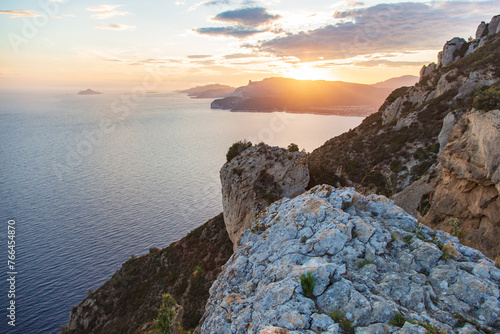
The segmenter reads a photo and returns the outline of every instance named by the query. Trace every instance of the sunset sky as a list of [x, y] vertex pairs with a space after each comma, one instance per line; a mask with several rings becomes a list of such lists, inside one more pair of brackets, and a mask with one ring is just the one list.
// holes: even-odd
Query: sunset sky
[[252, 80], [275, 76], [309, 79], [339, 80], [363, 83], [372, 83], [407, 74], [417, 75], [422, 65], [436, 60], [436, 54], [446, 41], [455, 36], [466, 38], [473, 35], [478, 24], [499, 13], [500, 1], [437, 1], [431, 2], [288, 0], [208, 0], [204, 1], [186, 0], [77, 0], [1, 0], [0, 5], [0, 89], [62, 89], [69, 90], [90, 88], [102, 90], [124, 89], [141, 83], [150, 71], [154, 70], [162, 78], [159, 90], [164, 91], [211, 83], [217, 83], [241, 86]]

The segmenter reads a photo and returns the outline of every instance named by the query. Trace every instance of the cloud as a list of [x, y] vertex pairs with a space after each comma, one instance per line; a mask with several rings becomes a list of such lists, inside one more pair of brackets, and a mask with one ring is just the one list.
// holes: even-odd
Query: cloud
[[94, 6], [87, 8], [87, 11], [97, 12], [89, 17], [96, 19], [105, 19], [117, 16], [129, 15], [131, 13], [114, 10], [117, 8], [123, 6], [121, 5], [96, 5], [98, 6]]
[[231, 3], [231, 1], [229, 0], [205, 0], [207, 1], [202, 1], [195, 4], [191, 6], [188, 10], [189, 11], [193, 11], [202, 6], [208, 6], [223, 5], [227, 5]]
[[333, 17], [337, 19], [338, 23], [324, 26], [313, 30], [300, 32], [274, 38], [252, 46], [258, 50], [278, 56], [293, 56], [305, 61], [311, 61], [321, 59], [340, 59], [376, 53], [409, 51], [416, 50], [429, 50], [441, 48], [445, 41], [452, 38], [451, 34], [461, 34], [465, 37], [473, 34], [478, 22], [491, 19], [484, 13], [497, 13], [498, 1], [464, 2], [454, 2], [408, 3], [379, 4], [371, 7], [336, 11]]
[[113, 30], [119, 31], [124, 30], [130, 30], [132, 31], [136, 29], [136, 26], [119, 24], [111, 24], [109, 25], [102, 25], [96, 26], [94, 27], [98, 29]]
[[223, 12], [216, 15], [212, 20], [228, 23], [237, 24], [249, 27], [258, 27], [263, 25], [268, 24], [280, 18], [280, 15], [275, 15], [269, 14], [265, 8], [259, 7], [253, 7], [251, 8], [245, 8]]
[[212, 57], [212, 55], [188, 55], [187, 58], [192, 59], [201, 59], [208, 58]]
[[240, 26], [232, 26], [228, 27], [215, 27], [199, 28], [194, 30], [200, 34], [215, 36], [227, 36], [239, 38], [244, 38], [255, 35], [259, 33], [265, 32], [267, 30], [250, 29], [246, 27]]
[[5, 14], [10, 15], [11, 18], [28, 17], [38, 17], [42, 16], [35, 11], [31, 10], [0, 10], [0, 14]]
[[362, 2], [358, 1], [348, 1], [344, 3], [346, 5], [344, 6], [351, 7], [357, 7], [366, 5]]
[[257, 56], [255, 54], [241, 53], [234, 53], [236, 54], [232, 54], [226, 55], [225, 54], [224, 59], [236, 59], [249, 58], [253, 58]]
[[226, 27], [208, 27], [195, 29], [195, 31], [201, 34], [216, 36], [222, 36], [240, 38], [246, 38], [264, 32], [271, 31], [270, 23], [282, 17], [281, 16], [269, 14], [265, 8], [259, 7], [253, 7], [249, 8], [243, 8], [235, 10], [227, 11], [218, 14], [211, 20], [234, 24]]

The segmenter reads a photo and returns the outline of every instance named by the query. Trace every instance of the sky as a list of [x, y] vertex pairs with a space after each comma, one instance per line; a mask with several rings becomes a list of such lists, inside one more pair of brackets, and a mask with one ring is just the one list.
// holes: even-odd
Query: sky
[[437, 53], [446, 41], [456, 36], [466, 38], [474, 35], [478, 24], [500, 13], [500, 1], [413, 1], [409, 2], [385, 1], [263, 0], [1, 0], [0, 8], [0, 89], [40, 89], [78, 90], [89, 88], [103, 91], [132, 89], [139, 85], [155, 91], [168, 91], [213, 83], [241, 86], [253, 81], [279, 76], [301, 79], [336, 80], [369, 84], [404, 75], [417, 75], [422, 65], [435, 61]]

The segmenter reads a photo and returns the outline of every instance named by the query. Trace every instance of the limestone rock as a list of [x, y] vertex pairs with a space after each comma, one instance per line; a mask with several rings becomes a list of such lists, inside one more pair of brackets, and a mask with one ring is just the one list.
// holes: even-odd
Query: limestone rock
[[500, 238], [500, 144], [500, 110], [495, 110], [490, 112], [472, 111], [464, 115], [451, 130], [448, 137], [449, 141], [446, 147], [442, 152], [440, 158], [440, 167], [437, 171], [437, 177], [434, 183], [434, 192], [429, 214], [425, 221], [432, 222], [432, 226], [448, 231], [455, 232], [449, 222], [449, 218], [457, 218], [460, 224], [457, 228], [461, 233], [467, 242], [473, 244], [488, 255], [494, 258], [500, 254], [500, 246], [497, 242]]
[[441, 130], [438, 136], [438, 140], [440, 145], [440, 152], [443, 150], [448, 142], [448, 136], [453, 127], [456, 123], [456, 119], [453, 113], [451, 112], [447, 114], [443, 120], [443, 125]]
[[488, 35], [492, 35], [500, 32], [500, 15], [495, 15], [491, 20], [488, 26]]
[[444, 47], [442, 52], [438, 56], [438, 67], [442, 66], [446, 66], [450, 64], [464, 56], [467, 50], [468, 46], [466, 41], [462, 38], [456, 37], [446, 43]]
[[[292, 199], [285, 198], [272, 204], [253, 222], [258, 229], [247, 229], [243, 234], [235, 254], [227, 263], [211, 289], [201, 333], [267, 333], [270, 327], [297, 333], [340, 333], [339, 324], [349, 320], [358, 333], [426, 333], [423, 323], [449, 333], [465, 333], [452, 314], [466, 314], [470, 320], [495, 332], [500, 328], [500, 270], [482, 254], [458, 243], [456, 238], [440, 231], [436, 232], [422, 225], [387, 198], [375, 195], [364, 196], [349, 188], [338, 189], [325, 185], [320, 185]], [[398, 313], [417, 324], [406, 322], [401, 329], [388, 323]], [[310, 272], [317, 286], [309, 288], [300, 281]], [[444, 244], [456, 251], [453, 257], [443, 254]]]
[[476, 39], [480, 39], [485, 35], [487, 35], [488, 31], [488, 26], [484, 21], [482, 22], [481, 22], [476, 31], [475, 37]]
[[309, 180], [309, 173], [306, 160], [306, 152], [289, 152], [285, 149], [262, 144], [247, 149], [222, 167], [220, 173], [222, 188], [224, 219], [229, 236], [235, 245], [243, 231], [249, 227], [258, 213], [274, 201], [284, 197], [293, 197], [304, 192]]

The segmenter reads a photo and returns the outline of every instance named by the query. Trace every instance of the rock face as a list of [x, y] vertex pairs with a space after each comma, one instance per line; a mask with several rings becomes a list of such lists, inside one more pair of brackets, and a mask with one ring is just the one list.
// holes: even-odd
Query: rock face
[[450, 219], [459, 219], [456, 234], [460, 233], [466, 243], [473, 245], [493, 258], [500, 254], [500, 167], [500, 109], [488, 112], [474, 111], [467, 113], [452, 129], [448, 137], [449, 142], [440, 157], [440, 164], [437, 169], [437, 177], [433, 182], [434, 190], [429, 215], [424, 219], [433, 227], [450, 231], [455, 229], [450, 224]]
[[290, 152], [282, 148], [261, 144], [247, 149], [224, 165], [220, 172], [222, 191], [224, 219], [229, 236], [235, 246], [242, 232], [249, 227], [258, 213], [276, 200], [286, 197], [293, 197], [304, 192], [309, 180], [309, 173], [306, 161], [306, 152]]
[[[426, 333], [431, 327], [451, 333], [469, 333], [472, 327], [467, 323], [477, 324], [475, 328], [497, 332], [500, 328], [500, 270], [480, 252], [458, 243], [458, 239], [440, 231], [436, 233], [424, 226], [385, 197], [373, 195], [364, 197], [350, 188], [338, 189], [323, 184], [293, 199], [283, 199], [271, 205], [254, 220], [254, 230], [245, 230], [236, 252], [227, 263], [211, 289], [201, 333], [208, 333], [319, 333], [344, 333], [351, 325], [359, 333]], [[301, 277], [306, 277], [308, 273], [312, 274], [314, 285], [301, 284]]]
[[68, 324], [62, 328], [62, 333], [104, 333], [141, 333], [155, 327], [153, 321], [157, 317], [163, 293], [170, 293], [183, 308], [182, 326], [186, 329], [194, 329], [203, 315], [209, 288], [220, 272], [222, 266], [232, 254], [232, 245], [225, 230], [222, 213], [178, 241], [161, 250], [154, 250], [150, 254], [130, 259], [114, 274], [112, 278], [96, 291], [92, 293], [72, 310]]

